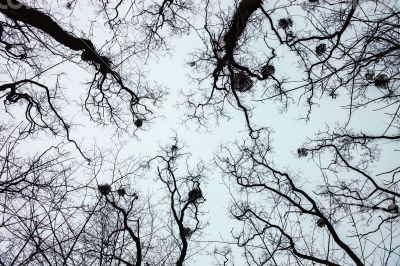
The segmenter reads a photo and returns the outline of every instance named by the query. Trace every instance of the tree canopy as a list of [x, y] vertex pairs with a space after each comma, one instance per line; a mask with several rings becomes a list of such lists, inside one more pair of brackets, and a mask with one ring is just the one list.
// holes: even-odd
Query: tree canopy
[[400, 6], [396, 0], [361, 0], [345, 1], [323, 0], [237, 0], [233, 1], [187, 0], [128, 1], [120, 0], [85, 1], [81, 0], [0, 0], [0, 98], [1, 102], [0, 133], [0, 265], [358, 265], [400, 265], [400, 187], [399, 143], [400, 139]]

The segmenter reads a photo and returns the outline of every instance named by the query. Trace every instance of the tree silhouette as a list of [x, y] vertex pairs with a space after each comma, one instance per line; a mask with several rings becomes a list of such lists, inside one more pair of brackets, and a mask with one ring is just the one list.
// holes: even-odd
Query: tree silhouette
[[[57, 80], [54, 84], [44, 84], [42, 80], [51, 69], [71, 61], [85, 68], [89, 65], [93, 75], [82, 106], [87, 112], [92, 120], [100, 124], [114, 124], [119, 131], [129, 132], [141, 126], [155, 116], [153, 107], [158, 106], [163, 102], [166, 91], [161, 86], [147, 81], [143, 72], [134, 66], [133, 60], [144, 61], [157, 50], [168, 49], [163, 30], [168, 27], [176, 34], [186, 33], [191, 25], [182, 16], [193, 13], [193, 6], [183, 1], [164, 1], [161, 5], [144, 3], [140, 6], [132, 4], [128, 7], [121, 1], [101, 1], [94, 5], [104, 17], [109, 28], [113, 33], [108, 49], [115, 53], [102, 51], [88, 36], [81, 37], [69, 30], [71, 26], [55, 19], [51, 13], [37, 7], [34, 1], [28, 4], [17, 1], [0, 1], [1, 7], [0, 11], [4, 17], [0, 25], [2, 55], [16, 75], [8, 75], [11, 81], [0, 85], [0, 92], [6, 106], [17, 103], [23, 103], [26, 107], [25, 112], [26, 118], [31, 124], [32, 132], [35, 128], [48, 129], [55, 134], [66, 134], [67, 139], [73, 142], [79, 150], [78, 144], [70, 136], [71, 121], [66, 121], [61, 111], [62, 92], [66, 90]], [[74, 14], [77, 1], [57, 1], [58, 8], [71, 10], [70, 17]], [[127, 40], [124, 32], [131, 27], [139, 33], [140, 40]], [[59, 62], [55, 64], [45, 62], [47, 57], [52, 57]], [[120, 10], [130, 10], [127, 14], [122, 15]], [[124, 72], [120, 71], [124, 66]]]
[[[389, 122], [387, 130], [395, 128], [398, 114], [398, 70], [399, 46], [397, 24], [399, 17], [399, 11], [394, 1], [354, 1], [329, 3], [329, 1], [304, 1], [300, 3], [293, 1], [244, 1], [237, 1], [228, 11], [207, 1], [204, 32], [202, 37], [205, 48], [193, 55], [193, 67], [204, 71], [206, 77], [193, 75], [193, 78], [206, 85], [187, 92], [188, 120], [194, 120], [202, 125], [206, 123], [210, 113], [217, 118], [229, 116], [227, 106], [231, 105], [243, 112], [248, 129], [253, 136], [257, 137], [256, 130], [265, 126], [257, 126], [251, 121], [252, 110], [258, 107], [248, 102], [248, 94], [243, 94], [236, 84], [238, 75], [243, 76], [242, 80], [254, 82], [252, 100], [261, 103], [272, 101], [282, 104], [282, 110], [287, 110], [291, 102], [303, 103], [307, 110], [304, 118], [308, 120], [313, 107], [319, 104], [321, 97], [335, 98], [340, 94], [347, 98], [348, 119], [352, 119], [352, 114], [359, 109], [375, 106], [386, 109]], [[297, 73], [286, 74], [282, 69], [276, 69], [275, 65], [281, 61], [280, 57], [287, 58], [299, 65]], [[264, 52], [254, 49], [256, 43]], [[211, 81], [207, 78], [212, 70]], [[209, 90], [208, 82], [213, 84]]]
[[[242, 223], [241, 230], [233, 234], [239, 246], [244, 248], [243, 253], [249, 265], [279, 265], [283, 263], [310, 265], [314, 263], [329, 265], [368, 265], [375, 262], [381, 265], [394, 264], [397, 260], [399, 246], [390, 244], [398, 242], [397, 232], [399, 211], [395, 198], [398, 197], [398, 181], [393, 171], [381, 174], [389, 177], [385, 179], [375, 180], [375, 177], [352, 165], [343, 146], [339, 149], [332, 144], [306, 150], [314, 156], [323, 149], [333, 148], [336, 158], [326, 166], [320, 166], [322, 179], [317, 186], [317, 190], [313, 192], [313, 186], [307, 186], [301, 176], [277, 169], [270, 157], [269, 140], [255, 140], [250, 143], [237, 144], [235, 148], [224, 146], [217, 159], [217, 164], [225, 174], [237, 184], [239, 190], [232, 192], [233, 200], [230, 212], [234, 218]], [[357, 176], [351, 178], [338, 168], [344, 168]]]
[[[359, 1], [345, 2], [315, 1], [250, 1], [242, 0], [227, 9], [219, 8], [207, 1], [203, 41], [206, 47], [193, 55], [193, 66], [204, 71], [209, 79], [202, 76], [193, 76], [201, 85], [187, 94], [188, 119], [197, 121], [201, 125], [206, 124], [211, 114], [217, 119], [230, 116], [229, 105], [243, 112], [248, 131], [252, 140], [236, 146], [236, 150], [229, 144], [223, 146], [217, 157], [217, 163], [225, 174], [234, 180], [238, 189], [232, 192], [232, 216], [242, 223], [243, 230], [234, 235], [249, 265], [311, 264], [315, 263], [333, 265], [353, 264], [360, 265], [377, 263], [383, 265], [395, 263], [399, 246], [390, 244], [397, 241], [398, 205], [398, 165], [389, 165], [380, 159], [380, 155], [387, 156], [387, 150], [382, 154], [380, 147], [396, 148], [398, 137], [398, 76], [399, 42], [398, 33], [399, 9], [393, 1]], [[272, 158], [272, 146], [269, 140], [271, 132], [267, 125], [259, 126], [252, 122], [253, 110], [259, 108], [259, 104], [274, 101], [282, 105], [282, 110], [287, 110], [292, 102], [302, 104], [306, 111], [302, 118], [309, 121], [316, 106], [338, 97], [343, 101], [348, 114], [335, 128], [322, 131], [311, 137], [297, 151], [299, 157], [307, 157], [316, 162], [321, 172], [319, 180], [313, 187], [304, 185], [306, 178], [275, 168]], [[386, 125], [372, 129], [354, 127], [355, 113], [373, 110], [385, 119]], [[293, 76], [285, 76], [283, 71], [278, 68], [280, 57], [298, 63], [298, 69]], [[252, 85], [247, 89], [239, 89], [238, 80]], [[264, 54], [253, 48], [256, 44], [263, 49]], [[207, 86], [201, 86], [210, 81], [213, 87]]]
[[[137, 265], [183, 265], [198, 244], [191, 242], [198, 237], [205, 225], [201, 220], [201, 206], [204, 201], [203, 192], [199, 193], [203, 178], [204, 166], [200, 164], [185, 172], [177, 168], [183, 164], [179, 161], [188, 159], [189, 154], [183, 152], [182, 147], [174, 149], [164, 148], [157, 157], [139, 160], [131, 157], [123, 160], [118, 159], [119, 152], [112, 155], [111, 160], [100, 152], [89, 167], [75, 161], [66, 153], [62, 153], [62, 147], [53, 147], [27, 161], [15, 157], [14, 150], [19, 141], [8, 141], [1, 153], [7, 155], [1, 158], [2, 171], [1, 194], [1, 223], [0, 227], [2, 238], [1, 265], [51, 265], [64, 264]], [[139, 191], [134, 182], [143, 177], [152, 169], [152, 163], [158, 179], [154, 182], [161, 184], [165, 196], [145, 194]], [[100, 183], [103, 176], [109, 177], [110, 183]], [[174, 145], [178, 146], [178, 139]]]
[[[32, 1], [0, 0], [0, 51], [2, 65], [0, 69], [0, 98], [2, 102], [0, 125], [0, 265], [188, 265], [197, 262], [192, 258], [204, 251], [219, 265], [392, 265], [399, 263], [399, 171], [398, 154], [400, 119], [399, 83], [400, 37], [400, 7], [395, 0], [364, 0], [342, 1], [318, 0], [238, 0], [231, 2], [200, 0], [123, 1], [119, 0], [82, 1], [76, 0]], [[176, 136], [155, 155], [124, 154], [124, 136], [132, 138], [168, 113], [159, 108], [167, 99], [168, 92], [164, 85], [151, 80], [146, 69], [153, 58], [163, 57], [171, 51], [174, 43], [186, 34], [194, 35], [201, 48], [188, 55], [191, 85], [180, 92], [183, 98], [172, 100], [186, 108], [184, 123], [193, 121], [198, 128], [219, 123], [221, 119], [235, 117], [238, 110], [247, 135], [243, 140], [222, 144], [209, 167], [220, 170], [231, 197], [229, 208], [231, 239], [218, 241], [204, 239], [206, 197], [208, 193], [205, 162], [193, 163], [192, 151]], [[273, 148], [274, 129], [262, 109], [272, 104], [281, 111], [300, 110], [299, 119], [309, 124], [313, 119], [337, 118], [336, 124], [316, 129], [314, 135], [302, 136], [302, 132], [288, 127], [289, 138], [303, 138], [286, 166], [277, 158]], [[115, 135], [107, 150], [96, 146], [92, 150], [80, 142], [75, 130], [79, 124], [77, 105], [98, 130], [110, 125]], [[345, 112], [319, 114], [322, 109], [335, 104]], [[94, 14], [91, 22], [81, 11], [86, 7]], [[295, 170], [298, 162], [303, 163], [305, 173]], [[84, 96], [78, 100], [72, 98], [81, 92]], [[218, 243], [215, 248], [200, 243]], [[156, 143], [159, 135], [151, 137]]]

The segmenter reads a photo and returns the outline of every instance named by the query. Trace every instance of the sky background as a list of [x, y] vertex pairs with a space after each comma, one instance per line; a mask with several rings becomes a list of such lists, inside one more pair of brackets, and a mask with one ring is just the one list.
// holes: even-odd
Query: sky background
[[[205, 191], [206, 201], [202, 208], [206, 213], [203, 219], [209, 222], [209, 226], [205, 229], [203, 241], [211, 241], [230, 240], [230, 229], [236, 225], [228, 216], [229, 195], [221, 174], [211, 163], [220, 144], [247, 138], [243, 113], [232, 109], [230, 113], [231, 119], [216, 125], [212, 120], [208, 129], [197, 129], [197, 125], [193, 123], [183, 124], [186, 109], [178, 103], [184, 101], [181, 91], [195, 85], [188, 76], [194, 72], [189, 65], [190, 54], [202, 45], [196, 34], [171, 38], [171, 50], [169, 54], [149, 59], [146, 65], [141, 66], [147, 73], [148, 80], [156, 82], [168, 88], [169, 94], [162, 107], [156, 111], [157, 118], [137, 132], [137, 138], [126, 135], [116, 136], [112, 126], [98, 127], [88, 121], [87, 115], [83, 113], [79, 106], [80, 99], [85, 96], [87, 89], [85, 82], [90, 81], [92, 73], [82, 64], [67, 63], [53, 69], [52, 73], [66, 72], [62, 80], [66, 93], [66, 98], [73, 99], [64, 109], [67, 117], [79, 123], [72, 129], [72, 137], [85, 148], [90, 149], [95, 144], [104, 149], [108, 149], [120, 141], [125, 141], [121, 156], [149, 156], [157, 154], [160, 145], [168, 144], [175, 133], [187, 146], [186, 150], [192, 154], [192, 162], [203, 161], [210, 164]], [[279, 107], [271, 101], [264, 103], [257, 103], [253, 118], [254, 122], [259, 125], [267, 126], [273, 129], [272, 140], [275, 164], [278, 168], [301, 174], [305, 181], [312, 183], [320, 178], [318, 169], [310, 159], [297, 157], [296, 151], [308, 137], [312, 137], [315, 133], [328, 127], [334, 128], [337, 122], [343, 123], [347, 113], [342, 107], [348, 103], [344, 94], [334, 100], [325, 98], [321, 99], [319, 106], [315, 106], [309, 122], [298, 119], [307, 112], [302, 105], [292, 104], [287, 112], [280, 112]], [[382, 128], [385, 123], [382, 116], [371, 110], [356, 113], [351, 124], [356, 132], [361, 129], [372, 134], [379, 134], [378, 128]], [[97, 16], [81, 2], [72, 19], [66, 16], [64, 20], [74, 25], [73, 30], [78, 36], [89, 31], [89, 22]], [[280, 58], [276, 65], [277, 71], [283, 71], [289, 76], [299, 75], [294, 64], [287, 59], [291, 56], [285, 51], [278, 51]], [[97, 47], [102, 46], [110, 36], [108, 31], [104, 31], [100, 19], [92, 27], [93, 41]], [[386, 168], [397, 160], [393, 156], [393, 149], [389, 149], [382, 155], [383, 161], [379, 167]], [[190, 265], [211, 265], [214, 258], [201, 254], [194, 258], [195, 263]], [[30, 146], [33, 150], [42, 148], [44, 143], [48, 143], [49, 139], [49, 135], [41, 136], [41, 140], [35, 142], [36, 147]], [[62, 21], [63, 14], [59, 7], [50, 5], [47, 10], [60, 10], [53, 16]], [[257, 83], [253, 90], [260, 89], [262, 85]], [[45, 81], [51, 85], [51, 78]], [[248, 96], [248, 102], [254, 104]], [[262, 50], [262, 46], [254, 48]], [[239, 254], [234, 255], [239, 260]]]

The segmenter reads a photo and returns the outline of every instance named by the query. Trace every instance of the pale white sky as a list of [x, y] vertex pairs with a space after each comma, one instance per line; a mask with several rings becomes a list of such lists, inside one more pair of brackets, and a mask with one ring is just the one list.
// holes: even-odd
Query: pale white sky
[[[192, 153], [194, 162], [200, 159], [210, 163], [220, 144], [248, 137], [245, 131], [243, 113], [231, 109], [231, 121], [223, 121], [218, 127], [212, 123], [208, 131], [204, 129], [196, 130], [197, 125], [188, 123], [188, 128], [181, 124], [186, 110], [181, 106], [176, 106], [178, 102], [184, 101], [180, 92], [193, 85], [188, 77], [192, 70], [186, 63], [190, 60], [190, 53], [201, 45], [197, 36], [194, 34], [180, 38], [173, 38], [171, 44], [173, 49], [169, 55], [150, 59], [147, 65], [143, 65], [143, 70], [148, 71], [148, 79], [167, 87], [170, 93], [162, 108], [155, 111], [156, 115], [163, 116], [154, 120], [151, 125], [146, 125], [137, 134], [138, 139], [127, 136], [114, 137], [112, 127], [99, 128], [89, 123], [86, 114], [82, 114], [81, 110], [77, 108], [80, 97], [85, 95], [87, 88], [83, 83], [91, 79], [91, 75], [85, 69], [74, 64], [66, 64], [54, 69], [52, 73], [66, 72], [66, 76], [62, 80], [64, 86], [68, 88], [66, 97], [70, 97], [75, 100], [71, 105], [65, 107], [65, 115], [72, 117], [83, 123], [73, 128], [72, 137], [85, 148], [90, 148], [95, 143], [101, 147], [107, 149], [116, 142], [123, 140], [127, 142], [123, 150], [123, 155], [147, 156], [156, 154], [159, 149], [159, 145], [167, 144], [175, 132], [188, 146], [188, 151]], [[252, 104], [256, 104], [253, 120], [256, 124], [271, 127], [274, 132], [272, 136], [274, 151], [274, 161], [278, 167], [296, 172], [303, 173], [304, 178], [311, 182], [320, 178], [318, 170], [314, 163], [305, 158], [297, 158], [296, 151], [308, 137], [312, 137], [318, 130], [324, 130], [328, 126], [333, 128], [337, 122], [343, 123], [347, 113], [340, 107], [346, 104], [347, 98], [341, 94], [336, 100], [322, 99], [319, 106], [315, 106], [309, 123], [297, 119], [306, 113], [302, 106], [291, 105], [287, 113], [280, 113], [277, 106], [273, 102]], [[220, 241], [222, 236], [228, 241], [231, 229], [237, 224], [229, 219], [227, 210], [229, 202], [229, 197], [221, 175], [216, 169], [212, 169], [208, 174], [208, 183], [205, 190], [207, 202], [202, 206], [206, 212], [204, 219], [210, 223], [205, 232], [203, 241]], [[375, 130], [384, 124], [382, 117], [375, 112], [366, 111], [357, 114], [351, 122], [356, 131], [363, 129], [370, 133], [382, 133]], [[83, 7], [75, 16], [80, 18], [80, 21], [72, 21], [75, 34], [86, 33], [90, 30], [87, 21], [92, 20], [96, 17]], [[284, 70], [288, 76], [299, 75], [292, 63], [285, 58], [289, 56], [285, 51], [280, 51], [281, 60], [275, 65], [278, 71]], [[97, 24], [93, 28], [94, 44], [100, 48], [109, 37], [109, 31], [105, 32]], [[196, 256], [194, 265], [211, 265], [212, 257], [203, 255]], [[389, 165], [397, 160], [390, 154], [393, 149], [389, 149], [389, 156], [382, 155], [385, 160], [382, 166]], [[262, 84], [257, 84], [253, 89], [260, 89]], [[235, 254], [237, 260], [240, 254]], [[101, 25], [99, 17], [97, 23]], [[59, 14], [54, 17], [61, 18]], [[51, 6], [47, 9], [52, 10]]]

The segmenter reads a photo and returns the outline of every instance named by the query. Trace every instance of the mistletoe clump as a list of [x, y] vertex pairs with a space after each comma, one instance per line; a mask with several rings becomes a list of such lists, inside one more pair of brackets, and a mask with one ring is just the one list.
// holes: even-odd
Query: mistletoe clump
[[297, 148], [297, 152], [299, 157], [306, 157], [308, 156], [308, 152], [307, 149], [303, 148], [299, 148], [298, 150]]
[[203, 195], [201, 189], [199, 188], [195, 188], [191, 190], [188, 194], [188, 198], [189, 202], [194, 202], [201, 198], [202, 198]]
[[374, 82], [375, 86], [379, 88], [387, 88], [389, 84], [390, 81], [387, 75], [385, 74], [380, 74], [375, 77]]
[[191, 236], [192, 232], [191, 228], [187, 227], [184, 227], [183, 232], [182, 232], [185, 238], [187, 238]]
[[274, 74], [275, 74], [275, 68], [272, 64], [268, 64], [264, 66], [261, 71], [262, 77], [265, 79]]
[[323, 55], [326, 51], [326, 44], [320, 44], [316, 47], [315, 51], [318, 56], [319, 56]]
[[103, 185], [98, 185], [98, 189], [101, 194], [105, 196], [107, 196], [111, 191], [111, 186], [109, 184], [105, 184]]
[[325, 221], [323, 219], [319, 219], [317, 222], [317, 226], [322, 228], [323, 227], [326, 225]]
[[281, 28], [285, 30], [293, 26], [293, 22], [291, 18], [283, 18], [278, 20], [278, 26]]
[[123, 188], [121, 188], [117, 190], [118, 195], [122, 197], [126, 195], [126, 190]]
[[134, 123], [135, 126], [139, 128], [143, 126], [143, 119], [137, 119]]
[[253, 86], [253, 82], [251, 78], [244, 72], [238, 72], [233, 75], [233, 86], [236, 91], [243, 92], [249, 91], [252, 87]]

